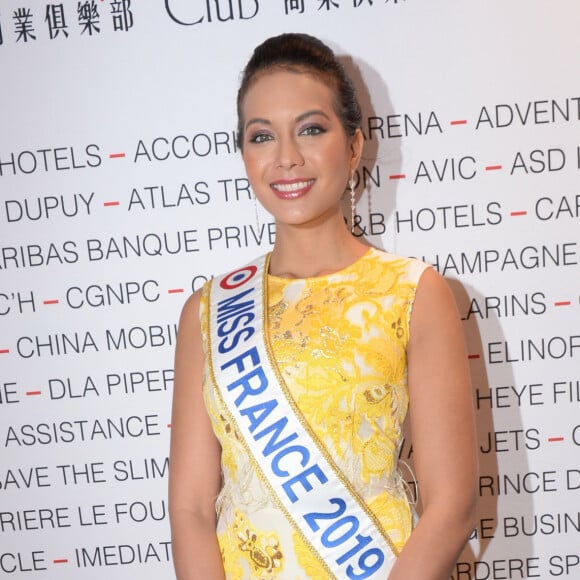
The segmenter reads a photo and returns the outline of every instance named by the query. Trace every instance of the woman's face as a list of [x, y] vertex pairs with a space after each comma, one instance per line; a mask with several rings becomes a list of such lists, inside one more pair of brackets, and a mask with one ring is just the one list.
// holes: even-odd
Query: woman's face
[[360, 130], [350, 139], [346, 134], [334, 107], [334, 91], [312, 74], [276, 70], [262, 74], [249, 88], [242, 104], [243, 124], [243, 158], [250, 183], [257, 198], [274, 217], [279, 224], [300, 225], [317, 225], [341, 213], [340, 200], [348, 181], [360, 158], [363, 139]]

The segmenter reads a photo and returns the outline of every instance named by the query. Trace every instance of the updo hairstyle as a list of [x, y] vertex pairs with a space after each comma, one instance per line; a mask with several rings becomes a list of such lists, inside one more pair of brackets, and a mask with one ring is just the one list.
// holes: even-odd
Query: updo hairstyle
[[333, 89], [335, 96], [335, 109], [347, 136], [352, 137], [361, 126], [362, 116], [353, 83], [331, 49], [317, 38], [303, 33], [287, 33], [267, 39], [255, 49], [245, 68], [237, 97], [238, 129], [237, 139], [238, 147], [243, 150], [243, 131], [242, 104], [248, 90], [261, 74], [277, 69], [295, 72], [312, 74]]

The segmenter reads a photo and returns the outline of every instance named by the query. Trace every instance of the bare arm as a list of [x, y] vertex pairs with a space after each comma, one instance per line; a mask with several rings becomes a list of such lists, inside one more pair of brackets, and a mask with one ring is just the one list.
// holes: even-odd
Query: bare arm
[[423, 273], [418, 287], [412, 314], [408, 359], [411, 427], [416, 471], [424, 510], [420, 521], [401, 553], [388, 580], [448, 580], [474, 524], [478, 471], [475, 436], [475, 425], [466, 349], [460, 320], [452, 293], [443, 278], [431, 268]]
[[219, 492], [221, 484], [220, 457], [221, 449], [212, 429], [204, 404], [202, 394], [202, 372], [204, 359], [199, 318], [200, 295], [198, 291], [185, 303], [180, 320], [175, 358], [175, 379], [173, 400], [169, 481], [169, 511], [171, 524], [173, 557], [178, 580], [217, 580], [225, 577], [216, 534], [215, 499]]

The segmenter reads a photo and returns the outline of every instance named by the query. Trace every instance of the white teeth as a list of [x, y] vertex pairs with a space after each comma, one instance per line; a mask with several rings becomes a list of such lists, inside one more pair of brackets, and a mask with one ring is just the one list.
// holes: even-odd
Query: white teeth
[[271, 186], [278, 191], [283, 192], [291, 192], [298, 191], [307, 187], [312, 184], [314, 180], [307, 180], [309, 181], [304, 181], [287, 184], [278, 183]]

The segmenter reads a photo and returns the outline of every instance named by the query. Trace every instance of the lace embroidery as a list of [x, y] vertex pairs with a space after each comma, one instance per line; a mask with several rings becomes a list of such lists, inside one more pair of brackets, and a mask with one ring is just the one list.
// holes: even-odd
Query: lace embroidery
[[[406, 495], [405, 482], [398, 469], [398, 454], [402, 436], [402, 426], [408, 407], [406, 346], [408, 341], [410, 315], [418, 279], [425, 265], [406, 259], [400, 259], [372, 250], [355, 264], [336, 275], [300, 280], [287, 280], [270, 277], [268, 289], [268, 317], [271, 343], [280, 371], [298, 406], [316, 435], [326, 446], [340, 468], [399, 549], [405, 544], [413, 525], [413, 512]], [[227, 569], [230, 578], [248, 578], [247, 569], [240, 562], [250, 565], [251, 555], [264, 563], [272, 562], [272, 575], [277, 572], [273, 551], [287, 549], [283, 560], [288, 578], [304, 578], [310, 568], [320, 577], [320, 563], [307, 545], [296, 535], [270, 498], [268, 491], [256, 475], [235, 432], [227, 422], [214, 395], [204, 386], [204, 395], [216, 434], [222, 445], [223, 488], [218, 499], [219, 515], [218, 531], [225, 561], [233, 563]], [[280, 531], [279, 544], [261, 544], [260, 533], [248, 526], [242, 530], [240, 514], [248, 517], [264, 508], [272, 515], [271, 530]], [[231, 534], [235, 521], [242, 538]], [[248, 547], [257, 545], [262, 552], [254, 551]], [[252, 578], [262, 578], [255, 569]], [[202, 310], [207, 302], [202, 298]]]
[[[258, 531], [239, 510], [235, 510], [233, 522], [230, 527], [220, 538], [220, 544], [227, 546], [226, 550], [222, 550], [226, 571], [230, 574], [235, 574], [235, 578], [243, 578], [248, 576], [242, 576], [244, 568], [249, 568], [252, 580], [273, 580], [278, 577], [284, 566], [284, 557], [280, 546], [280, 542], [277, 533]], [[246, 564], [246, 567], [235, 561], [240, 559]], [[229, 536], [232, 541], [227, 542], [225, 536]]]

